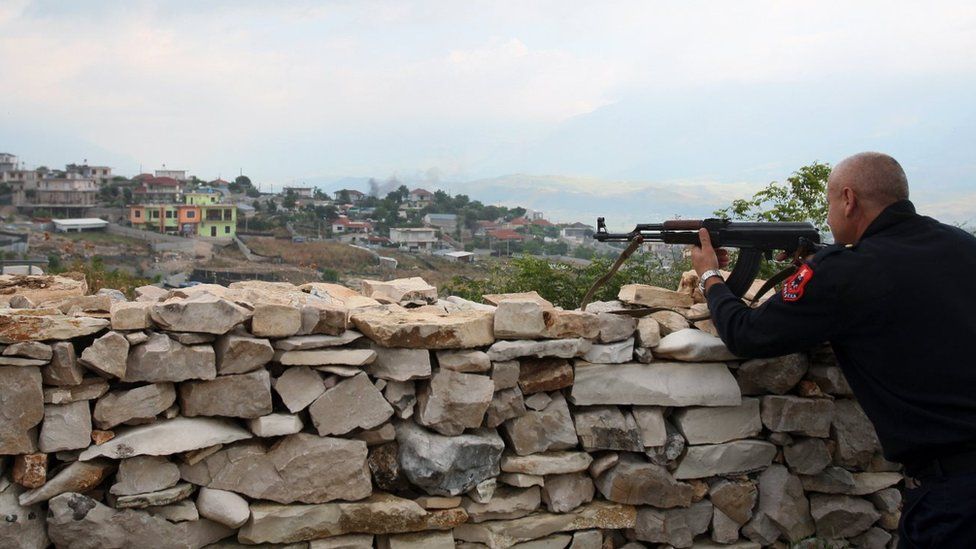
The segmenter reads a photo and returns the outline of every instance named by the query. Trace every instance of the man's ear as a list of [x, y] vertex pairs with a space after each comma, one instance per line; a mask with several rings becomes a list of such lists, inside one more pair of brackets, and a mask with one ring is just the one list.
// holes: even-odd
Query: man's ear
[[853, 217], [860, 206], [856, 192], [848, 186], [843, 189], [844, 211], [845, 217], [849, 218]]

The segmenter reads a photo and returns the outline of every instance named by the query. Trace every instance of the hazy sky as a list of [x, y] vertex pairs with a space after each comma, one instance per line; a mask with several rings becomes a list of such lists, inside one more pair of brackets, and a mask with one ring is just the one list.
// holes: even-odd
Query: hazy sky
[[[976, 222], [976, 2], [955, 2], [754, 2], [383, 1], [304, 2], [230, 1], [0, 1], [0, 150], [19, 154], [30, 166], [82, 161], [111, 165], [124, 175], [160, 167], [185, 168], [202, 177], [233, 176], [241, 169], [266, 186], [301, 181], [335, 187], [350, 178], [398, 176], [409, 181], [485, 195], [517, 204], [519, 196], [494, 196], [488, 179], [515, 174], [547, 176], [556, 193], [535, 193], [533, 206], [571, 216], [587, 213], [564, 202], [559, 185], [569, 194], [644, 188], [682, 190], [686, 206], [668, 204], [666, 208], [692, 214], [758, 187], [814, 160], [833, 162], [859, 150], [884, 150], [901, 159], [909, 174], [915, 200], [938, 216]], [[629, 217], [667, 212], [630, 202], [618, 214]]]

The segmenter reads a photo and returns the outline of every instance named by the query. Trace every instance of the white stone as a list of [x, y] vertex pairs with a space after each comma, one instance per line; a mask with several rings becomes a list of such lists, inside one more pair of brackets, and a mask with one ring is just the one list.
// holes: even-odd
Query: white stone
[[662, 362], [650, 364], [628, 363], [616, 365], [594, 364], [576, 361], [575, 378], [571, 393], [572, 402], [580, 406], [603, 404], [667, 406], [736, 406], [742, 403], [738, 385], [724, 363], [674, 363]]
[[642, 442], [645, 447], [657, 447], [665, 445], [667, 441], [667, 429], [663, 415], [663, 409], [658, 407], [635, 406], [633, 409], [633, 416], [640, 430], [641, 438]]
[[685, 455], [681, 460], [674, 474], [675, 478], [681, 480], [707, 477], [752, 471], [766, 468], [770, 465], [777, 452], [776, 446], [768, 442], [753, 440], [743, 440], [728, 443], [688, 447]]
[[530, 339], [542, 337], [546, 331], [543, 306], [535, 300], [529, 299], [507, 299], [498, 303], [494, 318], [494, 329], [495, 337], [501, 339]]
[[275, 360], [286, 366], [298, 366], [302, 365], [311, 366], [339, 365], [344, 366], [364, 366], [372, 363], [376, 358], [376, 352], [368, 349], [317, 349], [313, 350], [287, 351], [279, 351], [275, 353]]
[[292, 305], [272, 304], [258, 304], [254, 307], [251, 325], [251, 331], [255, 336], [271, 338], [282, 338], [295, 335], [301, 330], [302, 324], [301, 309]]
[[690, 362], [711, 362], [733, 360], [737, 358], [725, 345], [719, 338], [706, 333], [700, 330], [690, 328], [673, 332], [664, 337], [654, 349], [654, 354], [658, 357]]
[[201, 487], [197, 496], [196, 505], [200, 516], [232, 528], [239, 528], [250, 518], [250, 511], [248, 503], [245, 499], [235, 493], [223, 490]]
[[326, 389], [320, 374], [306, 366], [288, 368], [281, 376], [274, 380], [273, 386], [290, 412], [297, 413], [306, 408], [324, 393]]
[[396, 381], [407, 381], [416, 379], [427, 378], [431, 376], [431, 367], [430, 352], [424, 349], [386, 348], [373, 344], [372, 349], [376, 355], [376, 359], [365, 369], [370, 376], [381, 379]]
[[745, 398], [739, 406], [723, 407], [707, 407], [683, 408], [675, 411], [672, 415], [672, 420], [685, 437], [689, 444], [711, 444], [752, 437], [758, 434], [762, 429], [762, 423], [760, 417], [760, 403], [758, 398]]
[[362, 334], [353, 330], [347, 330], [337, 336], [321, 334], [297, 336], [277, 340], [273, 342], [274, 349], [287, 351], [294, 350], [307, 350], [331, 347], [342, 346], [346, 345], [363, 337]]
[[253, 437], [251, 433], [231, 421], [204, 417], [193, 418], [177, 417], [172, 419], [158, 421], [152, 424], [123, 429], [119, 429], [114, 438], [100, 445], [91, 446], [79, 455], [79, 460], [85, 461], [100, 456], [120, 459], [138, 455], [169, 455], [236, 441]]
[[297, 433], [301, 431], [303, 427], [303, 423], [300, 417], [294, 414], [287, 414], [277, 413], [256, 418], [252, 418], [247, 421], [249, 429], [258, 437], [270, 437], [287, 435]]
[[633, 337], [626, 340], [614, 343], [604, 344], [597, 344], [591, 345], [590, 349], [583, 354], [583, 359], [591, 363], [602, 364], [622, 364], [633, 360], [634, 342]]
[[509, 341], [499, 341], [493, 344], [487, 351], [490, 359], [494, 362], [508, 361], [520, 357], [533, 357], [542, 358], [547, 357], [570, 358], [579, 356], [588, 350], [591, 344], [587, 340], [580, 338], [561, 339], [542, 341], [521, 340]]

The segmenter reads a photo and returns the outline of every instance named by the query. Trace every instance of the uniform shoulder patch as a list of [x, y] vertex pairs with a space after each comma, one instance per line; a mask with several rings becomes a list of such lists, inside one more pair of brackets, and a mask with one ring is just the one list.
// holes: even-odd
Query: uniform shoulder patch
[[805, 263], [789, 278], [784, 283], [782, 289], [782, 295], [785, 302], [795, 302], [800, 300], [803, 296], [805, 287], [813, 277], [814, 271], [809, 265]]

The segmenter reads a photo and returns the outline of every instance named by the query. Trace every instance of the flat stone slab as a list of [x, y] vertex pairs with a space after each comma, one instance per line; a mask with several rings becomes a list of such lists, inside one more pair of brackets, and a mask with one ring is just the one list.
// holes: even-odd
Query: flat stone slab
[[605, 404], [667, 406], [737, 406], [741, 404], [741, 394], [737, 383], [725, 363], [690, 363], [658, 362], [650, 364], [630, 363], [613, 365], [605, 364], [592, 364], [577, 360], [575, 371], [575, 381], [571, 391], [571, 401], [580, 406]]
[[352, 313], [351, 320], [358, 330], [375, 342], [385, 347], [394, 347], [420, 349], [449, 349], [472, 348], [490, 345], [495, 341], [493, 333], [493, 314], [485, 311], [463, 311], [447, 315], [441, 315], [430, 313], [417, 313], [402, 309], [398, 310], [389, 308], [357, 311]]
[[84, 461], [103, 456], [115, 459], [122, 459], [138, 455], [170, 455], [246, 439], [253, 437], [249, 431], [230, 421], [210, 418], [193, 418], [177, 417], [172, 419], [158, 421], [152, 424], [124, 429], [119, 429], [115, 437], [101, 445], [94, 445], [80, 453], [79, 460]]
[[275, 360], [286, 366], [316, 366], [329, 365], [364, 366], [372, 363], [376, 358], [376, 352], [368, 349], [321, 349], [315, 350], [281, 351], [275, 353]]
[[535, 454], [525, 456], [507, 455], [502, 457], [501, 464], [501, 471], [508, 473], [520, 473], [532, 475], [546, 475], [574, 473], [587, 470], [594, 459], [586, 452], [566, 452], [551, 452]]
[[744, 440], [721, 444], [694, 446], [690, 446], [673, 475], [678, 480], [688, 479], [703, 478], [734, 473], [747, 472], [766, 468], [770, 465], [777, 452], [777, 447], [771, 443], [755, 440]]
[[343, 346], [363, 337], [362, 334], [353, 330], [348, 330], [337, 336], [318, 334], [314, 335], [294, 336], [274, 341], [273, 344], [274, 349], [283, 351], [308, 350], [332, 347]]
[[75, 338], [93, 334], [109, 327], [109, 320], [87, 317], [73, 317], [57, 315], [38, 316], [25, 314], [10, 314], [0, 313], [0, 343], [9, 344], [26, 341], [69, 340]]
[[496, 362], [508, 361], [520, 357], [531, 357], [542, 358], [546, 357], [573, 358], [581, 355], [590, 349], [591, 343], [587, 340], [580, 338], [573, 338], [569, 339], [559, 339], [543, 341], [525, 340], [499, 341], [492, 345], [487, 352], [491, 361]]

